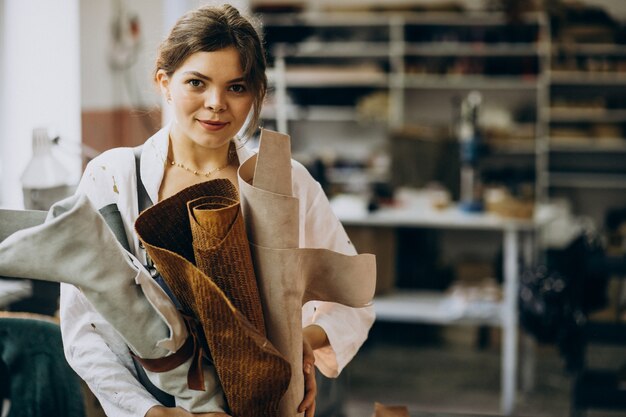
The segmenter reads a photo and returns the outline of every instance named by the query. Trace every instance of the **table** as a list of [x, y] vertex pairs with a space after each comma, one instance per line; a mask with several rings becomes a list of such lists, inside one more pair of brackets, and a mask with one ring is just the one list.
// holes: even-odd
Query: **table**
[[12, 303], [31, 296], [32, 294], [32, 283], [28, 280], [14, 280], [0, 279], [0, 310], [5, 308]]
[[361, 205], [335, 199], [332, 203], [333, 209], [344, 226], [390, 227], [394, 228], [403, 227], [489, 231], [501, 233], [503, 240], [503, 273], [504, 279], [503, 300], [480, 314], [457, 315], [446, 310], [446, 300], [443, 295], [420, 292], [402, 292], [386, 296], [380, 296], [375, 299], [375, 308], [378, 320], [433, 323], [437, 324], [468, 323], [502, 326], [501, 412], [506, 415], [511, 415], [514, 409], [516, 393], [518, 348], [518, 305], [519, 273], [518, 256], [522, 256], [526, 263], [532, 262], [535, 257], [535, 239], [537, 232], [553, 218], [549, 210], [538, 209], [534, 219], [521, 220], [505, 218], [489, 213], [466, 213], [453, 206], [440, 210], [434, 209], [427, 196], [418, 193], [406, 198], [398, 206], [382, 208], [369, 214]]
[[[23, 228], [30, 227], [43, 223], [46, 215], [46, 211], [18, 210], [0, 209], [0, 242], [14, 232]], [[11, 303], [32, 295], [32, 283], [30, 280], [10, 279], [1, 278], [0, 281], [0, 309], [3, 309]]]

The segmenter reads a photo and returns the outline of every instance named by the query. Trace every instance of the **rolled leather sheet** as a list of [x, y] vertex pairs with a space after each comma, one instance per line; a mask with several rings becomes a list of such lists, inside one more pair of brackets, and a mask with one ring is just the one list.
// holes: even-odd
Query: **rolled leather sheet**
[[248, 241], [237, 195], [227, 197], [202, 197], [188, 202], [194, 253], [196, 264], [199, 269], [208, 273], [225, 295], [262, 335], [265, 335], [265, 327], [260, 299], [250, 253]]
[[142, 212], [135, 224], [136, 231], [157, 268], [185, 311], [197, 319], [200, 339], [205, 349], [204, 354], [212, 360], [223, 389], [230, 413], [233, 417], [277, 417], [279, 403], [288, 386], [291, 374], [290, 365], [265, 336], [261, 303], [254, 273], [249, 245], [239, 205], [237, 190], [229, 180], [217, 179], [190, 187]]
[[292, 196], [291, 157], [289, 136], [262, 129], [259, 153], [244, 162], [239, 169], [239, 185], [243, 211], [252, 250], [252, 256], [260, 292], [268, 338], [289, 361], [292, 375], [288, 389], [280, 404], [280, 417], [301, 416], [296, 410], [304, 396], [304, 380], [302, 368], [302, 305], [306, 302], [312, 300], [337, 302], [352, 307], [364, 307], [370, 304], [374, 294], [376, 275], [375, 256], [367, 254], [350, 256], [324, 249], [299, 248], [299, 201]]

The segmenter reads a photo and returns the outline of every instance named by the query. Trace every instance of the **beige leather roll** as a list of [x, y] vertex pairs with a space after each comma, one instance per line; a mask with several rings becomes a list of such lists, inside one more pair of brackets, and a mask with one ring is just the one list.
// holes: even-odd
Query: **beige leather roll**
[[374, 295], [376, 275], [375, 257], [369, 254], [350, 256], [323, 249], [299, 249], [299, 200], [292, 195], [291, 157], [289, 136], [263, 129], [258, 154], [244, 162], [239, 169], [239, 184], [243, 211], [252, 248], [253, 259], [263, 306], [268, 338], [288, 360], [291, 367], [291, 381], [280, 406], [280, 417], [300, 416], [296, 409], [304, 397], [304, 379], [302, 367], [302, 305], [309, 300], [330, 301], [354, 307], [364, 307], [370, 303]]

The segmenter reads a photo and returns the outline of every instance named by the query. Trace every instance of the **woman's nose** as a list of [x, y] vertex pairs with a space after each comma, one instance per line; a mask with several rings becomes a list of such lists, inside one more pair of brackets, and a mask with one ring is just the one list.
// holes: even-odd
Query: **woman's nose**
[[215, 89], [209, 89], [207, 93], [205, 100], [205, 107], [211, 111], [215, 113], [219, 113], [226, 109], [226, 104], [224, 100], [223, 94]]

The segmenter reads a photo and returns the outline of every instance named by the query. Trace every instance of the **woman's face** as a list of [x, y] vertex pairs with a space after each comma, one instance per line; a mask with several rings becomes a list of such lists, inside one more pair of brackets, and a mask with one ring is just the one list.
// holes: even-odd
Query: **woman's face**
[[163, 93], [172, 106], [174, 114], [174, 120], [170, 134], [173, 140], [191, 141], [202, 147], [215, 149], [226, 145], [242, 127], [251, 109], [254, 99], [254, 95], [246, 84], [237, 50], [231, 47], [211, 52], [198, 52], [190, 55], [176, 71], [170, 76], [161, 71], [156, 76]]

